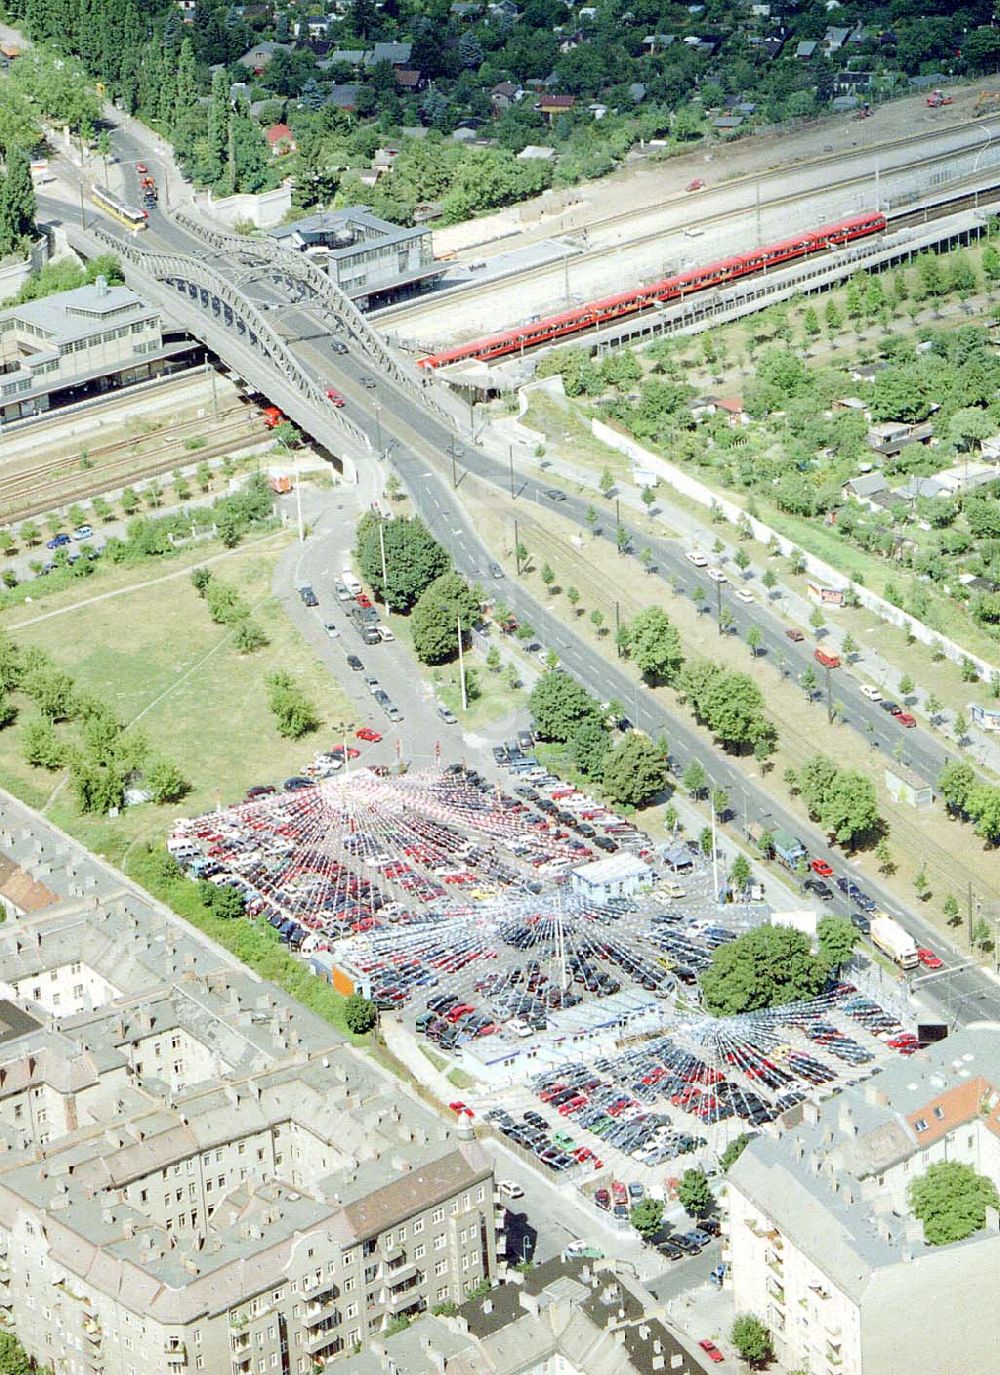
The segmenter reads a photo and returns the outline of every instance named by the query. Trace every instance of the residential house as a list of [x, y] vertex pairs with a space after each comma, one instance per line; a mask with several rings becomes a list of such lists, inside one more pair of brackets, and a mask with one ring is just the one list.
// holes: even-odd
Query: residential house
[[270, 63], [275, 53], [279, 51], [291, 51], [292, 45], [269, 40], [264, 40], [257, 43], [245, 53], [236, 60], [238, 65], [258, 75], [262, 74]]
[[570, 112], [576, 104], [576, 97], [571, 95], [548, 94], [544, 93], [536, 103], [535, 109], [547, 117], [551, 123], [554, 118]]
[[1000, 731], [1000, 707], [985, 706], [975, 703], [970, 703], [968, 709], [971, 722], [982, 730], [990, 732]]
[[530, 160], [549, 161], [555, 156], [555, 149], [549, 146], [537, 145], [528, 145], [516, 155], [517, 159], [526, 161]]
[[495, 114], [502, 114], [522, 97], [523, 91], [518, 84], [508, 81], [499, 83], [491, 89], [490, 95], [491, 105]]
[[829, 56], [839, 51], [845, 44], [851, 31], [846, 27], [827, 27], [822, 43], [824, 53]]
[[750, 418], [744, 410], [742, 397], [738, 396], [715, 398], [716, 409], [726, 415], [730, 427], [744, 427], [750, 424]]
[[368, 68], [384, 62], [396, 67], [407, 68], [410, 61], [412, 50], [412, 44], [408, 42], [375, 42], [372, 49], [364, 55], [364, 65]]
[[927, 422], [912, 425], [901, 422], [885, 422], [871, 426], [867, 435], [867, 442], [876, 452], [885, 457], [898, 455], [904, 448], [915, 443], [926, 443], [933, 438], [933, 425]]
[[864, 503], [868, 503], [874, 495], [888, 490], [889, 484], [884, 474], [880, 470], [861, 474], [847, 481], [841, 488], [841, 494], [845, 499], [853, 498]]
[[676, 40], [676, 34], [654, 33], [643, 37], [642, 45], [645, 52], [650, 55], [663, 50], [673, 44]]
[[362, 88], [361, 83], [352, 82], [350, 83], [336, 83], [331, 86], [328, 97], [328, 103], [348, 113], [352, 113], [356, 108], [357, 102]]
[[272, 156], [283, 156], [296, 151], [296, 143], [292, 131], [288, 125], [283, 123], [277, 123], [269, 127], [264, 133]]
[[816, 51], [818, 44], [816, 40], [803, 40], [798, 43], [795, 50], [795, 57], [800, 60], [807, 61], [813, 57]]
[[639, 104], [644, 100], [647, 92], [647, 87], [645, 83], [639, 82], [633, 82], [628, 85], [628, 92], [633, 104]]
[[731, 114], [712, 118], [710, 121], [711, 126], [717, 130], [724, 133], [729, 133], [733, 132], [741, 127], [744, 121], [742, 116]]
[[394, 68], [394, 75], [397, 86], [403, 91], [415, 92], [423, 89], [426, 82], [420, 71], [408, 68]]
[[320, 69], [325, 71], [337, 66], [348, 66], [359, 69], [364, 63], [365, 53], [364, 49], [335, 49], [327, 52], [317, 64]]

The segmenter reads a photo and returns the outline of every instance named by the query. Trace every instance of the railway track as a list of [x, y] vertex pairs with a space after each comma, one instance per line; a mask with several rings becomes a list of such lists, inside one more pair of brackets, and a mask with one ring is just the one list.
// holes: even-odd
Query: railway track
[[105, 447], [105, 452], [116, 451], [120, 455], [101, 465], [99, 470], [82, 470], [67, 473], [62, 481], [52, 481], [51, 470], [65, 467], [66, 459], [54, 464], [39, 464], [8, 479], [0, 479], [0, 523], [7, 524], [44, 514], [58, 507], [89, 500], [131, 483], [157, 477], [193, 463], [218, 458], [266, 438], [266, 430], [247, 429], [246, 412], [241, 407], [238, 414], [214, 427], [219, 436], [215, 441], [195, 450], [172, 450], [167, 453], [138, 455], [131, 450], [133, 441], [120, 441]]
[[[464, 302], [494, 296], [498, 285], [515, 277], [520, 284], [546, 278], [562, 266], [561, 260], [546, 262], [525, 270], [513, 269], [508, 273], [471, 285], [462, 284], [442, 293], [434, 294], [374, 313], [372, 317], [382, 329], [416, 324], [422, 311], [434, 311], [453, 293]], [[586, 227], [592, 232], [642, 218], [668, 208], [672, 202], [683, 204], [682, 199], [672, 196], [647, 210], [618, 212], [592, 222]], [[632, 250], [682, 231], [654, 227], [628, 239], [619, 247]], [[699, 223], [704, 230], [718, 229], [754, 211], [744, 207], [722, 213]], [[608, 257], [609, 245], [604, 244], [576, 253], [570, 261], [575, 268]], [[927, 132], [877, 146], [879, 158], [901, 148], [927, 143]], [[800, 204], [810, 193], [800, 191], [763, 202], [761, 208], [769, 211]], [[831, 167], [843, 161], [843, 155], [831, 155], [794, 165], [795, 169]], [[871, 186], [872, 174], [868, 172], [837, 183], [839, 191], [847, 191], [853, 186]], [[748, 176], [735, 178], [722, 184], [726, 190], [756, 183], [760, 178]], [[954, 158], [957, 154], [954, 148], [926, 158], [926, 166]], [[982, 121], [970, 121], [951, 127], [950, 132], [957, 134], [972, 127], [982, 132]], [[902, 169], [883, 166], [883, 176]]]

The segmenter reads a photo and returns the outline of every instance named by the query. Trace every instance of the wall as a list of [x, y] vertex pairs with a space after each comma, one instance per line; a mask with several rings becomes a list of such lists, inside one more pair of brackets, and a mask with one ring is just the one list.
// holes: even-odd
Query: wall
[[216, 201], [211, 193], [195, 197], [197, 207], [214, 220], [231, 228], [239, 221], [248, 221], [259, 228], [271, 228], [281, 223], [292, 208], [291, 186], [283, 185], [274, 191], [253, 195], [237, 195]]
[[[756, 539], [765, 544], [774, 539], [781, 553], [787, 555], [795, 546], [794, 542], [779, 534], [763, 522], [750, 516], [736, 503], [714, 492], [704, 484], [672, 463], [656, 455], [613, 427], [594, 418], [590, 427], [595, 437], [628, 457], [639, 466], [656, 472], [677, 491], [707, 508], [716, 505], [731, 523], [747, 518]], [[860, 603], [884, 621], [910, 631], [915, 638], [924, 644], [939, 643], [947, 658], [957, 663], [968, 656], [984, 680], [988, 680], [996, 666], [968, 651], [865, 587], [855, 585]], [[850, 580], [826, 562], [803, 550], [807, 573], [822, 582], [840, 588], [847, 588]]]

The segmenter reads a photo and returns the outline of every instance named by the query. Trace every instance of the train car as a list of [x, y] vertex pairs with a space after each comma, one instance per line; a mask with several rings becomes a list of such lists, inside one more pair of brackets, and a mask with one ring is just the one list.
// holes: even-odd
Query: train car
[[857, 239], [883, 231], [887, 227], [884, 213], [868, 212], [727, 259], [687, 271], [637, 289], [602, 298], [579, 307], [433, 354], [419, 360], [421, 368], [432, 369], [468, 359], [487, 361], [560, 340], [589, 329], [600, 327], [625, 317], [707, 289], [719, 287], [741, 277], [761, 272], [813, 253], [839, 248]]
[[133, 232], [137, 232], [146, 228], [148, 216], [144, 209], [138, 209], [125, 205], [100, 186], [92, 186], [92, 201], [105, 213]]

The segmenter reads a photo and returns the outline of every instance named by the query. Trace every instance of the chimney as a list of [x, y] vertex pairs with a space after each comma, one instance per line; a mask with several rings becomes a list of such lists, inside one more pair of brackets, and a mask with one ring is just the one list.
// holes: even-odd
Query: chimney
[[838, 1107], [838, 1126], [843, 1134], [853, 1137], [857, 1137], [857, 1126], [854, 1119], [850, 1103], [842, 1095]]
[[96, 294], [100, 297], [106, 297], [109, 291], [107, 279], [104, 275], [99, 275], [95, 281]]
[[482, 1309], [484, 1314], [488, 1315], [492, 1313], [494, 1307], [492, 1299], [488, 1298], [483, 1300]]
[[802, 1105], [802, 1112], [803, 1120], [806, 1124], [814, 1126], [818, 1124], [819, 1116], [818, 1105], [810, 1100], [806, 1100]]

